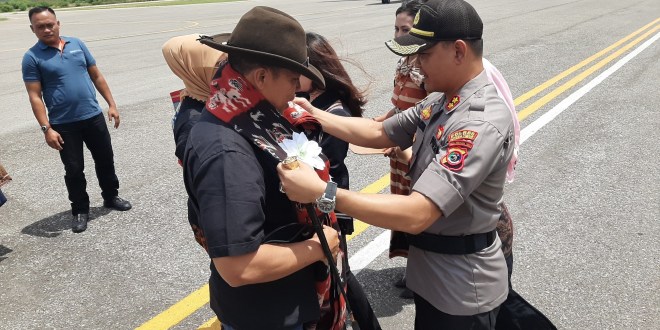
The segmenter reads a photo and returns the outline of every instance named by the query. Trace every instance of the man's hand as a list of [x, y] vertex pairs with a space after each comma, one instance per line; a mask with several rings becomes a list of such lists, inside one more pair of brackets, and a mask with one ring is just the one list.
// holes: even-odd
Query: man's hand
[[112, 106], [110, 106], [108, 112], [108, 121], [111, 122], [112, 122], [114, 118], [114, 128], [116, 129], [119, 127], [120, 123], [120, 117], [116, 107]]
[[397, 154], [397, 149], [401, 149], [398, 147], [392, 147], [390, 148], [386, 148], [383, 153], [385, 157], [396, 158]]
[[51, 128], [50, 128], [46, 131], [45, 135], [45, 139], [48, 145], [52, 148], [56, 150], [60, 151], [64, 148], [63, 147], [64, 142], [60, 134]]
[[[339, 235], [338, 231], [331, 227], [323, 225], [323, 231], [328, 243], [331, 252], [334, 260], [336, 263], [338, 254], [340, 251], [340, 242]], [[320, 244], [320, 240], [317, 234], [316, 234], [310, 239]], [[327, 260], [324, 253], [320, 260], [327, 264]]]
[[324, 193], [327, 183], [321, 180], [313, 168], [301, 161], [298, 168], [290, 170], [283, 168], [282, 163], [278, 164], [277, 168], [283, 190], [287, 195], [290, 200], [302, 203], [311, 203], [313, 202]]
[[399, 147], [393, 147], [391, 148], [385, 149], [384, 154], [384, 156], [392, 158], [401, 160], [409, 163], [412, 157], [412, 148], [409, 148], [405, 150], [403, 150]]

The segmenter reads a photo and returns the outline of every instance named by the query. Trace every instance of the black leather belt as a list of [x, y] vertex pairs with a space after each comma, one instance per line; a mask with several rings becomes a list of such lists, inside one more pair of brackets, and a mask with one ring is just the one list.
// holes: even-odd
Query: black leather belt
[[410, 245], [414, 246], [420, 249], [443, 254], [461, 255], [474, 253], [485, 249], [493, 244], [497, 235], [496, 230], [489, 231], [491, 232], [460, 236], [447, 236], [427, 233], [425, 232], [415, 235], [408, 234], [407, 237]]

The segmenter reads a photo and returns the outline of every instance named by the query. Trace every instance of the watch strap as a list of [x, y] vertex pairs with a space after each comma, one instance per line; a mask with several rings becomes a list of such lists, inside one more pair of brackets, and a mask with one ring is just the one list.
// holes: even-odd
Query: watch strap
[[336, 200], [337, 183], [330, 181], [326, 184], [326, 188], [322, 196], [319, 197], [316, 201], [317, 206], [320, 211], [324, 213], [330, 213], [335, 210]]
[[337, 190], [337, 183], [336, 183], [332, 181], [328, 181], [323, 197], [323, 198], [334, 199], [335, 199]]

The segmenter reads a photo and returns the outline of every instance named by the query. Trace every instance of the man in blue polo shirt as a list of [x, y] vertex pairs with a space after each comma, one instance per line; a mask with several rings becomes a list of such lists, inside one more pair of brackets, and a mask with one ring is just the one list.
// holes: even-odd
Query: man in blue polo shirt
[[34, 7], [29, 12], [30, 26], [39, 41], [25, 53], [22, 62], [22, 74], [33, 112], [50, 147], [59, 151], [65, 170], [65, 181], [71, 203], [73, 217], [72, 230], [77, 233], [86, 230], [89, 210], [89, 197], [86, 191], [86, 181], [84, 173], [83, 141], [90, 151], [94, 160], [97, 177], [101, 188], [105, 207], [121, 211], [129, 210], [132, 206], [129, 202], [118, 197], [119, 182], [115, 172], [111, 139], [96, 96], [95, 86], [109, 105], [108, 116], [109, 121], [114, 120], [114, 127], [118, 129], [120, 118], [115, 103], [106, 80], [97, 67], [95, 60], [83, 42], [76, 38], [59, 36], [60, 23], [57, 19], [54, 10], [48, 7]]

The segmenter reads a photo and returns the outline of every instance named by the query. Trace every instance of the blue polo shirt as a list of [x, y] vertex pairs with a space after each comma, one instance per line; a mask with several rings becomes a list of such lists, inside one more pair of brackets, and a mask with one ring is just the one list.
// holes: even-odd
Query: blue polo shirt
[[66, 42], [62, 52], [58, 49], [47, 45], [39, 41], [25, 53], [22, 62], [22, 72], [24, 82], [40, 82], [42, 87], [42, 96], [48, 111], [49, 123], [54, 124], [61, 124], [84, 120], [92, 117], [102, 112], [96, 97], [96, 90], [87, 71], [88, 67], [96, 65], [95, 60], [83, 42], [77, 38], [69, 37], [60, 37]]

